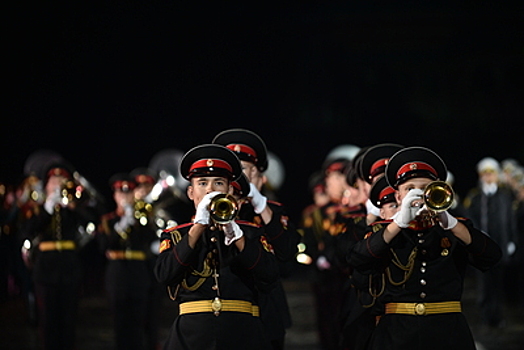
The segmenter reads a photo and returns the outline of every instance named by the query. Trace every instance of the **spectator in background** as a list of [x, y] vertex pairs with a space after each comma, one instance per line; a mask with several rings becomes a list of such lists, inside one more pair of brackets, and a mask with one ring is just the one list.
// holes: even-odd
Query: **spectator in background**
[[489, 235], [501, 247], [503, 254], [501, 261], [486, 273], [478, 274], [478, 299], [484, 324], [491, 328], [503, 327], [505, 323], [503, 312], [503, 307], [506, 294], [506, 272], [516, 248], [515, 242], [516, 234], [516, 222], [514, 212], [512, 208], [514, 197], [512, 190], [500, 183], [501, 168], [498, 161], [490, 157], [485, 157], [478, 162], [477, 171], [479, 180], [478, 186], [470, 190], [465, 199], [464, 205], [467, 215], [477, 227]]

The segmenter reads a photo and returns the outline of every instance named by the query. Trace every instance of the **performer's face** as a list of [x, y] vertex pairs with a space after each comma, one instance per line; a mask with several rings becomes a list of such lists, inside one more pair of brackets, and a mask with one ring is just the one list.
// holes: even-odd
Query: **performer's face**
[[233, 194], [233, 188], [230, 184], [227, 178], [221, 177], [206, 176], [204, 177], [195, 177], [191, 179], [191, 183], [188, 187], [187, 191], [188, 197], [194, 202], [195, 208], [199, 204], [202, 199], [206, 194], [217, 191], [222, 193], [226, 193]]

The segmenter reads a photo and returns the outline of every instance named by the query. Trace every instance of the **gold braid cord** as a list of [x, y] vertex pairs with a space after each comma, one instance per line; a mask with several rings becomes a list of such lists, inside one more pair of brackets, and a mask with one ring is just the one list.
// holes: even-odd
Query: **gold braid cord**
[[[187, 282], [187, 277], [183, 279], [181, 283], [174, 288], [176, 290], [172, 291], [172, 286], [168, 286], [168, 292], [171, 299], [174, 300], [176, 299], [178, 292], [180, 286], [185, 289], [190, 291], [194, 291], [198, 289], [205, 281], [205, 279], [211, 276], [212, 272], [209, 261], [211, 261], [212, 257], [212, 253], [210, 251], [204, 261], [204, 266], [202, 271], [196, 271], [192, 266], [190, 272], [192, 275], [200, 277], [193, 285], [189, 286]], [[178, 230], [170, 231], [172, 241], [175, 246], [180, 242], [182, 238], [180, 233]]]
[[371, 273], [369, 276], [368, 292], [372, 298], [372, 300], [370, 304], [364, 304], [361, 302], [362, 307], [367, 308], [369, 308], [375, 305], [377, 298], [382, 295], [385, 289], [385, 277], [384, 273], [380, 273], [381, 279], [381, 284], [379, 292], [373, 285], [373, 276]]
[[386, 268], [386, 273], [388, 277], [390, 283], [395, 286], [399, 286], [405, 284], [407, 280], [411, 277], [414, 267], [415, 263], [415, 259], [418, 251], [417, 247], [415, 247], [410, 254], [407, 264], [404, 266], [392, 248], [391, 251], [394, 257], [392, 261], [395, 266], [404, 271], [404, 278], [399, 282], [393, 281], [390, 270], [390, 267]]

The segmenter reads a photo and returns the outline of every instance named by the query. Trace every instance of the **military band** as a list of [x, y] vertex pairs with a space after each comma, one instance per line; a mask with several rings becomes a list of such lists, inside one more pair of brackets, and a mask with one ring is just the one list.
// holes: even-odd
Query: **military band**
[[[480, 183], [468, 193], [460, 210], [445, 161], [430, 148], [386, 142], [351, 149], [351, 154], [329, 154], [309, 181], [313, 204], [304, 206], [303, 217], [295, 221], [268, 182], [269, 158], [265, 140], [253, 131], [241, 128], [224, 129], [185, 152], [161, 152], [148, 166], [117, 173], [108, 180], [113, 201], [105, 202], [100, 194], [64, 157], [51, 151], [35, 152], [27, 161], [21, 183], [11, 188], [0, 182], [0, 197], [3, 201], [0, 240], [5, 265], [15, 256], [24, 267], [17, 272], [30, 321], [39, 328], [44, 349], [76, 349], [79, 299], [91, 291], [98, 278], [105, 278], [103, 288], [113, 320], [112, 341], [116, 349], [287, 349], [287, 330], [293, 326], [284, 280], [300, 266], [309, 269], [317, 342], [323, 350], [420, 349], [475, 349], [475, 341], [463, 310], [464, 284], [472, 266], [478, 273], [478, 310], [488, 328], [504, 328], [503, 295], [505, 288], [523, 290], [522, 271], [513, 267], [523, 260], [521, 243], [524, 188], [524, 172], [518, 161], [484, 158], [476, 165]], [[160, 322], [167, 310], [175, 316], [171, 326]], [[2, 299], [8, 298], [7, 281], [2, 281]], [[160, 328], [170, 328], [166, 337], [161, 337]], [[2, 279], [7, 279], [8, 269], [2, 269]]]

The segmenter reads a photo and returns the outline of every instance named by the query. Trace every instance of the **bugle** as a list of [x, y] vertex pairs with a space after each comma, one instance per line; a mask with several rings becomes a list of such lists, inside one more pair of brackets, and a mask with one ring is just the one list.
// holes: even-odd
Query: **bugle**
[[212, 198], [209, 206], [210, 216], [213, 221], [217, 224], [226, 224], [232, 221], [237, 217], [239, 208], [236, 199], [232, 195], [226, 194], [219, 194]]

